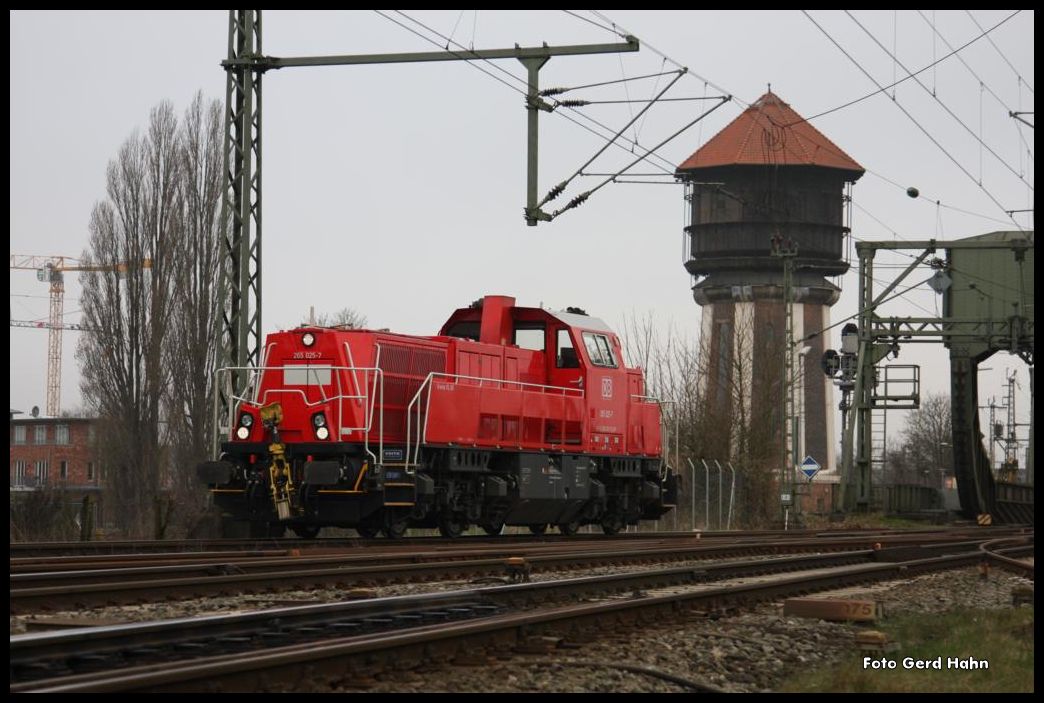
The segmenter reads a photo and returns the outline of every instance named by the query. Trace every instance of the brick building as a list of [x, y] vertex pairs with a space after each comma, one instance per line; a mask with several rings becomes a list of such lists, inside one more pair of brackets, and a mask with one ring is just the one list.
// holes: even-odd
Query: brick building
[[35, 490], [47, 486], [68, 490], [70, 501], [78, 501], [89, 494], [96, 505], [100, 499], [102, 479], [99, 465], [93, 455], [94, 432], [97, 420], [93, 418], [72, 417], [52, 418], [29, 417], [16, 419], [17, 411], [12, 410], [10, 416], [10, 488], [12, 500], [19, 493]]

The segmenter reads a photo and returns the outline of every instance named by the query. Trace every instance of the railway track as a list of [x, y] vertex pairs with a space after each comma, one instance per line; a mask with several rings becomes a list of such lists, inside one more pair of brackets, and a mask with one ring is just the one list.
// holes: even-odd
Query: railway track
[[[593, 533], [581, 533], [571, 536], [556, 534], [506, 534], [495, 537], [471, 535], [456, 539], [416, 536], [396, 540], [355, 538], [290, 539], [142, 540], [75, 542], [13, 542], [8, 546], [11, 559], [105, 555], [140, 555], [154, 553], [168, 555], [184, 552], [255, 552], [345, 550], [354, 550], [395, 546], [408, 549], [427, 548], [465, 543], [512, 544], [596, 542], [618, 543], [633, 541], [663, 540], [672, 542], [696, 539], [760, 540], [776, 538], [831, 537], [910, 535], [934, 535], [957, 532], [973, 536], [982, 533], [983, 528], [969, 527], [935, 527], [913, 530], [906, 529], [788, 530], [662, 532], [621, 533], [612, 537]], [[1032, 531], [1032, 526], [991, 527], [992, 534], [1008, 534]]]
[[[1023, 537], [1009, 537], [992, 540], [980, 545], [980, 550], [988, 562], [1032, 581], [1034, 580], [1034, 564], [1013, 558], [1005, 553], [1013, 548], [1017, 548], [1025, 544], [1027, 540]], [[1028, 556], [1034, 555], [1031, 549]]]
[[287, 607], [245, 613], [93, 628], [12, 638], [12, 668], [29, 673], [59, 666], [69, 667], [103, 665], [105, 660], [136, 658], [152, 655], [169, 656], [211, 643], [213, 649], [243, 649], [250, 641], [256, 649], [280, 638], [288, 642], [355, 630], [400, 629], [416, 620], [444, 620], [469, 608], [479, 614], [546, 603], [684, 584], [706, 583], [748, 576], [869, 563], [873, 557], [872, 549], [847, 553], [724, 562], [697, 567], [684, 567], [537, 582], [318, 605]]
[[[800, 594], [972, 565], [981, 562], [983, 550], [965, 543], [956, 554], [887, 562], [873, 560], [880, 550], [707, 565], [702, 568], [680, 568], [367, 601], [283, 609], [258, 613], [11, 637], [12, 674], [43, 677], [12, 684], [11, 691], [69, 692], [306, 690], [336, 682], [346, 685], [384, 670], [409, 669], [436, 662], [545, 647], [574, 646], [604, 631], [674, 618], [689, 610], [710, 611]], [[362, 619], [394, 621], [397, 614], [406, 626], [362, 633], [347, 626]], [[1032, 551], [1031, 537], [1018, 545], [989, 545], [989, 552], [1005, 559]], [[563, 599], [602, 596], [597, 602], [562, 604]], [[518, 607], [543, 601], [555, 604], [523, 611]], [[425, 610], [443, 619], [437, 623], [423, 622]], [[461, 617], [450, 620], [444, 615], [459, 605]], [[753, 574], [782, 571], [784, 575], [750, 578]], [[77, 673], [73, 669], [93, 666], [103, 670]], [[137, 651], [163, 660], [148, 663]], [[606, 597], [623, 591], [632, 597]], [[226, 644], [246, 651], [228, 651]], [[181, 656], [170, 660], [180, 646]]]
[[405, 553], [399, 549], [366, 554], [346, 554], [309, 557], [272, 557], [237, 559], [180, 560], [153, 566], [137, 566], [126, 561], [124, 568], [72, 569], [45, 571], [22, 571], [10, 575], [10, 613], [16, 614], [46, 610], [64, 610], [210, 596], [335, 586], [354, 588], [383, 584], [503, 575], [509, 571], [509, 559], [523, 558], [531, 571], [565, 570], [610, 565], [644, 564], [774, 554], [863, 550], [884, 543], [892, 547], [941, 548], [962, 542], [977, 547], [961, 533], [927, 535], [918, 533], [889, 535], [887, 540], [879, 535], [750, 541], [744, 539], [727, 541], [695, 540], [670, 546], [652, 540], [645, 544], [626, 542], [630, 549], [621, 549], [621, 543], [571, 543], [487, 546], [481, 543], [464, 550], [460, 544], [427, 553]]

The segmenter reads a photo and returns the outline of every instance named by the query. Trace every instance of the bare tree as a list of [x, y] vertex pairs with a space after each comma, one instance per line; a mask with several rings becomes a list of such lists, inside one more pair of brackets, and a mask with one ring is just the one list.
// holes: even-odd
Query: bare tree
[[322, 313], [308, 323], [323, 327], [328, 327], [344, 329], [363, 329], [368, 323], [366, 316], [355, 310], [349, 307], [345, 307], [332, 314]]
[[100, 425], [106, 435], [100, 443], [100, 460], [107, 468], [107, 484], [113, 496], [115, 520], [127, 535], [147, 534], [152, 505], [161, 488], [161, 457], [160, 434], [161, 406], [172, 375], [164, 361], [163, 348], [176, 304], [176, 263], [184, 224], [180, 196], [182, 161], [179, 155], [178, 124], [171, 104], [164, 102], [151, 111], [147, 133], [131, 135], [107, 169], [107, 200], [97, 203], [89, 222], [90, 243], [83, 259], [97, 270], [81, 275], [84, 325], [94, 331], [81, 336], [77, 354], [83, 372], [81, 385], [86, 404], [109, 421]]
[[952, 434], [950, 402], [949, 396], [944, 394], [931, 394], [922, 399], [920, 408], [909, 413], [902, 441], [902, 448], [906, 456], [908, 466], [918, 473], [917, 482], [941, 487], [943, 470], [952, 467]]
[[[742, 321], [722, 346], [729, 350], [726, 355], [714, 354], [709, 339], [688, 340], [670, 326], [665, 333], [659, 333], [651, 315], [641, 318], [633, 315], [623, 324], [625, 349], [628, 363], [645, 369], [646, 393], [668, 402], [664, 406], [665, 421], [672, 431], [678, 426], [682, 470], [690, 459], [700, 468], [702, 459], [732, 462], [738, 470], [736, 504], [743, 506], [743, 522], [752, 526], [765, 524], [775, 518], [775, 484], [779, 459], [782, 343], [778, 340], [755, 349], [747, 340], [753, 339], [753, 318]], [[685, 516], [691, 507], [679, 506]]]
[[672, 432], [677, 425], [679, 432], [679, 444], [683, 464], [687, 457], [699, 455], [701, 412], [703, 397], [699, 381], [704, 375], [698, 346], [680, 335], [672, 325], [663, 332], [659, 331], [652, 315], [648, 313], [643, 319], [633, 315], [624, 320], [622, 339], [627, 364], [644, 370], [645, 394], [664, 401], [663, 410], [665, 422]]
[[921, 477], [917, 469], [911, 462], [907, 446], [903, 445], [898, 448], [888, 450], [882, 485], [890, 485], [920, 483]]
[[183, 225], [173, 261], [176, 301], [164, 350], [165, 365], [170, 371], [170, 381], [165, 401], [167, 422], [166, 442], [169, 448], [172, 469], [169, 479], [171, 490], [170, 500], [179, 510], [171, 516], [188, 528], [206, 505], [206, 495], [190, 468], [208, 458], [212, 416], [213, 376], [217, 348], [216, 327], [220, 278], [219, 269], [224, 260], [219, 253], [224, 224], [221, 220], [221, 198], [223, 185], [222, 140], [222, 106], [217, 100], [205, 102], [200, 91], [186, 111], [178, 135], [178, 150], [180, 185], [178, 204]]

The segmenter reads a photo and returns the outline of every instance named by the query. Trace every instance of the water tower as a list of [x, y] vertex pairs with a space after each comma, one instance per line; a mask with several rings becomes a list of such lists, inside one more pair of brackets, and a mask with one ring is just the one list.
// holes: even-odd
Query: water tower
[[[681, 164], [675, 173], [686, 185], [685, 267], [694, 278], [693, 298], [701, 306], [706, 397], [710, 403], [736, 403], [736, 397], [779, 405], [785, 323], [783, 300], [783, 258], [773, 255], [773, 239], [795, 249], [793, 327], [795, 340], [830, 325], [829, 307], [837, 301], [841, 290], [826, 278], [846, 273], [846, 209], [852, 185], [865, 170], [773, 93], [769, 91]], [[820, 337], [798, 344], [793, 358], [798, 361], [796, 410], [803, 420], [798, 450], [817, 459], [825, 470], [836, 471], [833, 387], [819, 366], [826, 339]], [[778, 408], [770, 423], [774, 432], [781, 425]], [[729, 393], [737, 384], [749, 386], [744, 393]]]

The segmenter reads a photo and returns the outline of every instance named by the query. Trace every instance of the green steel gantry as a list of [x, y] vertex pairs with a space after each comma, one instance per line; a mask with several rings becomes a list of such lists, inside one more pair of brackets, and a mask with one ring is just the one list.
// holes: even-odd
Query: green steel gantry
[[[1033, 284], [1032, 279], [1033, 231], [1025, 232], [1001, 232], [953, 241], [858, 242], [856, 246], [859, 260], [858, 365], [855, 381], [854, 408], [844, 429], [843, 470], [841, 506], [845, 510], [869, 508], [871, 501], [872, 410], [887, 408], [889, 397], [878, 392], [877, 363], [903, 343], [944, 343], [950, 351], [954, 467], [963, 509], [967, 515], [995, 510], [1000, 502], [1017, 512], [1032, 509], [1032, 500], [1025, 491], [994, 481], [978, 435], [975, 366], [997, 350], [1017, 354], [1032, 367], [1034, 344]], [[946, 285], [942, 317], [882, 317], [875, 310], [922, 262], [939, 250], [946, 250], [947, 258], [932, 263], [960, 285]], [[921, 250], [908, 267], [879, 294], [873, 294], [873, 261], [877, 250]], [[1017, 294], [1006, 308], [996, 301], [1010, 296], [1011, 291]]]

